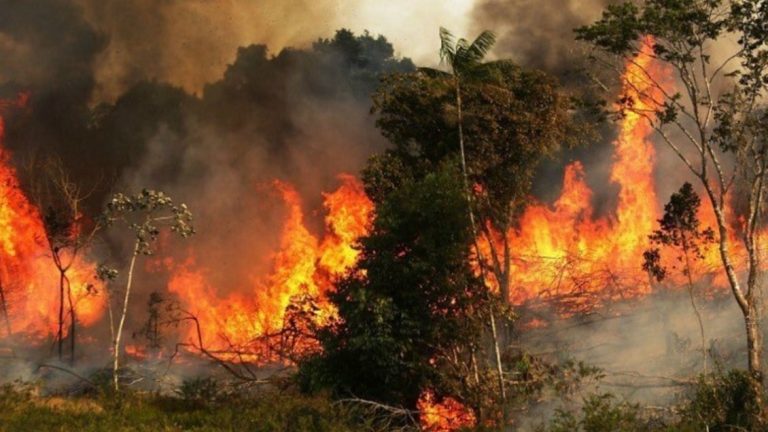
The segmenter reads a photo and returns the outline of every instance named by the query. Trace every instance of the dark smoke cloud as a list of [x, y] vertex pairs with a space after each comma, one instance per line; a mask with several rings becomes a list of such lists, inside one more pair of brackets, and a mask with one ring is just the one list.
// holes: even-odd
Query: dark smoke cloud
[[494, 51], [499, 57], [510, 58], [528, 67], [537, 68], [562, 77], [573, 72], [574, 68], [584, 64], [585, 55], [582, 48], [575, 40], [574, 29], [592, 22], [598, 18], [606, 5], [615, 2], [610, 0], [551, 0], [544, 2], [532, 0], [481, 0], [476, 4], [474, 12], [476, 27], [480, 29], [490, 29], [497, 32], [499, 39]]
[[[222, 296], [236, 291], [246, 295], [256, 287], [253, 278], [268, 276], [287, 211], [270, 182], [276, 178], [294, 185], [302, 198], [306, 224], [315, 234], [322, 233], [321, 192], [336, 189], [338, 172], [358, 172], [369, 155], [386, 147], [385, 141], [376, 131], [370, 111], [370, 97], [382, 73], [414, 68], [410, 61], [397, 59], [386, 39], [340, 31], [333, 39], [320, 41], [308, 49], [287, 49], [272, 57], [264, 44], [239, 48], [236, 59], [218, 80], [205, 86], [199, 99], [176, 87], [156, 82], [140, 82], [110, 105], [101, 106], [92, 126], [94, 149], [102, 148], [104, 166], [113, 166], [119, 174], [115, 190], [136, 191], [146, 187], [159, 189], [188, 204], [194, 213], [198, 234], [190, 242], [173, 241], [164, 254], [175, 255], [178, 263], [184, 260], [191, 248], [200, 269], [210, 269], [211, 281]], [[151, 290], [164, 291], [162, 278], [145, 274], [145, 282], [134, 304], [142, 309]], [[145, 311], [133, 315], [132, 327], [140, 327]], [[125, 262], [117, 253], [113, 255], [114, 262]]]
[[[245, 277], [269, 272], [270, 258], [277, 247], [285, 210], [270, 183], [272, 179], [286, 180], [296, 187], [303, 200], [307, 224], [316, 233], [322, 232], [321, 192], [334, 190], [339, 185], [335, 175], [341, 172], [357, 172], [373, 152], [382, 150], [386, 144], [376, 131], [369, 113], [370, 96], [378, 82], [378, 76], [385, 71], [410, 70], [411, 62], [394, 59], [391, 46], [383, 39], [368, 36], [354, 37], [350, 32], [339, 32], [334, 39], [318, 43], [308, 50], [285, 50], [275, 57], [268, 56], [266, 46], [258, 45], [241, 48], [234, 63], [228, 67], [223, 79], [206, 86], [201, 99], [181, 96], [180, 90], [157, 84], [143, 84], [145, 94], [135, 97], [128, 93], [117, 101], [112, 112], [106, 115], [104, 136], [115, 137], [136, 147], [138, 157], [123, 169], [118, 189], [135, 190], [150, 186], [160, 188], [195, 210], [199, 233], [191, 242], [202, 267], [226, 262], [228, 270], [212, 272], [222, 293], [254, 286]], [[137, 136], [135, 128], [121, 129], [126, 125], [148, 124], [152, 124], [147, 135]], [[147, 111], [151, 100], [169, 100], [164, 109]], [[184, 257], [186, 245], [179, 243], [178, 255]], [[167, 120], [162, 123], [152, 122], [156, 114]], [[133, 107], [126, 106], [131, 99]]]
[[10, 122], [8, 131], [12, 148], [32, 152], [36, 149], [58, 149], [70, 146], [83, 139], [89, 113], [86, 104], [95, 85], [92, 69], [97, 55], [105, 46], [105, 37], [93, 29], [84, 19], [80, 8], [70, 2], [62, 0], [1, 0], [0, 6], [0, 98], [15, 98], [19, 91], [31, 92], [30, 106], [32, 113], [24, 117], [21, 122]]
[[113, 100], [129, 86], [143, 79], [153, 79], [172, 83], [191, 91], [199, 92], [206, 83], [214, 81], [220, 77], [227, 64], [231, 63], [239, 46], [262, 42], [276, 50], [293, 45], [303, 45], [338, 28], [333, 0], [312, 0], [255, 2], [248, 0], [203, 1], [199, 0], [173, 0], [160, 2], [153, 0], [76, 0], [85, 9], [85, 16], [93, 26], [109, 36], [109, 46], [98, 59], [96, 74], [99, 85], [94, 100]]
[[[0, 94], [12, 98], [21, 90], [32, 94], [28, 107], [5, 115], [7, 122], [6, 146], [11, 149], [24, 183], [40, 174], [25, 164], [38, 156], [58, 155], [74, 178], [87, 190], [99, 182], [88, 201], [88, 215], [97, 214], [111, 191], [132, 193], [146, 187], [161, 190], [188, 204], [195, 215], [199, 234], [193, 241], [165, 251], [183, 260], [187, 246], [193, 244], [202, 265], [227, 262], [227, 271], [217, 271], [217, 285], [223, 293], [238, 287], [254, 288], [248, 279], [252, 274], [267, 274], [286, 211], [269, 185], [272, 178], [288, 181], [300, 191], [310, 230], [322, 231], [321, 191], [332, 191], [338, 184], [335, 176], [342, 171], [357, 172], [371, 154], [387, 145], [375, 129], [369, 101], [382, 73], [414, 69], [410, 61], [396, 58], [393, 47], [383, 38], [342, 32], [304, 48], [272, 51], [265, 44], [237, 47], [240, 39], [213, 30], [237, 31], [223, 22], [195, 25], [215, 3], [211, 2], [77, 2], [61, 0], [41, 0], [32, 2], [4, 1], [0, 4]], [[250, 24], [286, 44], [302, 26], [285, 16], [302, 5], [281, 6], [276, 2], [272, 9], [257, 8], [260, 18]], [[165, 288], [157, 276], [144, 277], [134, 304], [138, 312], [129, 328], [141, 327], [148, 292]], [[111, 237], [95, 259], [119, 266], [125, 261], [122, 235]], [[317, 2], [303, 6], [308, 21], [323, 5]], [[228, 8], [227, 17], [242, 9], [237, 2], [215, 2]], [[196, 36], [178, 46], [179, 37], [194, 30]], [[115, 98], [94, 105], [101, 95], [112, 92]], [[222, 70], [205, 68], [221, 61]], [[316, 15], [316, 31], [324, 25]], [[190, 7], [198, 14], [184, 15]], [[269, 26], [257, 24], [277, 20]]]
[[81, 98], [88, 97], [94, 83], [91, 71], [96, 56], [105, 46], [106, 39], [97, 32], [84, 20], [80, 8], [65, 0], [37, 0], [33, 1], [13, 0], [1, 0], [0, 5], [0, 47], [0, 84], [11, 85], [21, 88], [31, 88], [53, 91], [63, 91]]

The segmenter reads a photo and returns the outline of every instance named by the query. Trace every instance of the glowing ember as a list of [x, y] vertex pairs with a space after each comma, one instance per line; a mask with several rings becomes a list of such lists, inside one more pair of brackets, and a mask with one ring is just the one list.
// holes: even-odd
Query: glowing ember
[[[3, 306], [7, 306], [8, 323], [0, 323], [0, 337], [7, 336], [8, 331], [34, 337], [43, 337], [57, 333], [59, 275], [48, 249], [44, 224], [38, 211], [30, 202], [20, 188], [16, 172], [10, 164], [10, 154], [1, 146], [4, 130], [4, 122], [0, 116], [0, 284], [3, 296]], [[78, 321], [84, 325], [91, 325], [101, 317], [104, 307], [104, 295], [95, 295], [102, 290], [95, 278], [95, 265], [78, 257], [67, 274], [70, 280], [72, 295]], [[20, 98], [20, 104], [25, 100], [25, 96]], [[65, 263], [70, 259], [65, 256]]]

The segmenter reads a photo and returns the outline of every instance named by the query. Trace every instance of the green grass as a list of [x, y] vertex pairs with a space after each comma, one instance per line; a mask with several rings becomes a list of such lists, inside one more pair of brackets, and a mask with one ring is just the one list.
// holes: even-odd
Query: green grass
[[293, 394], [281, 394], [277, 390], [246, 399], [237, 397], [208, 402], [153, 395], [130, 394], [121, 396], [120, 400], [108, 395], [93, 397], [67, 398], [34, 396], [31, 392], [5, 387], [0, 392], [0, 431], [76, 431], [80, 432], [99, 431], [241, 431], [270, 432], [274, 431], [309, 432], [337, 432], [375, 430], [370, 424], [363, 423], [363, 417], [322, 397], [310, 397]]

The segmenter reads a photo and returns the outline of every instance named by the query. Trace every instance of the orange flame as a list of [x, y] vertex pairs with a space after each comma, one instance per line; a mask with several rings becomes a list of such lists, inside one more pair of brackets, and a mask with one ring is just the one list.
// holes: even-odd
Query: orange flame
[[475, 415], [468, 409], [459, 402], [452, 398], [447, 397], [438, 403], [432, 391], [425, 391], [420, 397], [417, 406], [419, 413], [420, 426], [423, 431], [430, 432], [451, 432], [463, 428], [474, 427], [477, 421]]
[[[638, 55], [627, 63], [624, 75], [623, 101], [632, 109], [624, 109], [618, 136], [614, 143], [614, 160], [609, 179], [619, 187], [617, 207], [613, 215], [596, 218], [591, 204], [592, 192], [584, 179], [584, 169], [579, 161], [566, 166], [561, 195], [552, 206], [541, 204], [530, 205], [521, 217], [519, 227], [505, 234], [515, 255], [510, 266], [510, 299], [515, 305], [536, 299], [561, 300], [571, 312], [597, 305], [604, 301], [647, 295], [652, 289], [649, 276], [642, 269], [643, 252], [650, 246], [648, 236], [655, 230], [661, 213], [654, 182], [655, 151], [651, 138], [654, 131], [646, 116], [654, 116], [672, 83], [671, 70], [653, 60], [653, 38], [646, 38]], [[705, 275], [712, 276], [712, 285], [720, 287], [726, 284], [717, 247], [711, 246], [703, 249], [704, 259], [694, 265], [693, 273], [699, 277]], [[703, 227], [716, 228], [714, 213], [708, 199], [703, 197], [699, 215]], [[730, 228], [727, 240], [740, 268], [744, 267], [744, 247], [738, 243], [734, 230]], [[675, 274], [669, 276], [673, 285], [683, 285], [683, 275]], [[489, 256], [490, 245], [482, 238], [479, 243], [484, 256]], [[668, 260], [673, 251], [663, 248], [660, 253]], [[725, 211], [729, 220], [734, 220], [733, 210], [727, 207]], [[501, 238], [497, 233], [492, 242], [500, 249]]]
[[[9, 328], [11, 332], [39, 338], [55, 334], [58, 326], [59, 288], [59, 276], [47, 244], [45, 228], [40, 214], [21, 190], [15, 169], [10, 165], [10, 153], [1, 145], [4, 134], [4, 121], [0, 116], [0, 285], [7, 310], [7, 326], [1, 325], [0, 335], [6, 336]], [[67, 274], [71, 284], [71, 290], [77, 318], [79, 323], [86, 326], [93, 324], [102, 316], [105, 296], [93, 294], [100, 290], [100, 285], [95, 279], [95, 266], [78, 255]], [[25, 95], [20, 98], [20, 104], [27, 99]], [[70, 257], [64, 257], [65, 263]]]
[[[343, 174], [338, 177], [342, 184], [334, 193], [324, 194], [324, 207], [328, 213], [325, 219], [327, 232], [321, 241], [306, 228], [299, 195], [291, 185], [277, 181], [272, 184], [288, 210], [288, 216], [283, 225], [279, 249], [273, 256], [273, 271], [265, 279], [249, 274], [251, 295], [231, 294], [223, 298], [218, 296], [217, 291], [208, 281], [206, 270], [196, 265], [194, 258], [173, 269], [168, 288], [170, 292], [176, 294], [183, 308], [197, 317], [205, 349], [222, 350], [249, 345], [259, 338], [283, 329], [287, 309], [295, 298], [308, 297], [321, 304], [315, 318], [322, 323], [334, 312], [324, 299], [324, 295], [332, 287], [331, 280], [342, 274], [357, 261], [358, 252], [353, 246], [356, 239], [367, 232], [373, 205], [365, 194], [359, 181], [350, 175]], [[190, 329], [187, 337], [198, 343], [196, 329]]]

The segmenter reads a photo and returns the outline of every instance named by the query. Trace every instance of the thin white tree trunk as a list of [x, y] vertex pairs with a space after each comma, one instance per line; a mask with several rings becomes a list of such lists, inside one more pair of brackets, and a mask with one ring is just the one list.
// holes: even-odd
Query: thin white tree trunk
[[121, 315], [114, 340], [113, 351], [113, 356], [114, 360], [113, 367], [113, 382], [115, 391], [119, 391], [119, 381], [118, 377], [119, 367], [120, 347], [124, 325], [127, 314], [129, 299], [131, 291], [133, 274], [136, 260], [138, 255], [139, 246], [139, 242], [137, 241], [134, 249], [129, 268], [126, 288]]
[[[460, 85], [458, 76], [454, 75], [458, 121], [458, 127], [460, 150], [461, 163], [463, 179], [467, 203], [473, 238], [475, 241], [476, 252], [478, 255], [478, 262], [481, 267], [484, 265], [479, 247], [476, 240], [479, 235], [472, 207], [472, 196], [469, 181], [466, 161], [463, 130], [463, 119], [462, 102]], [[498, 376], [498, 380], [502, 401], [506, 403], [506, 395], [503, 377], [503, 369], [500, 352], [497, 329], [492, 305], [489, 304], [490, 321], [494, 348], [495, 360]], [[483, 272], [483, 282], [485, 282], [485, 273]]]

